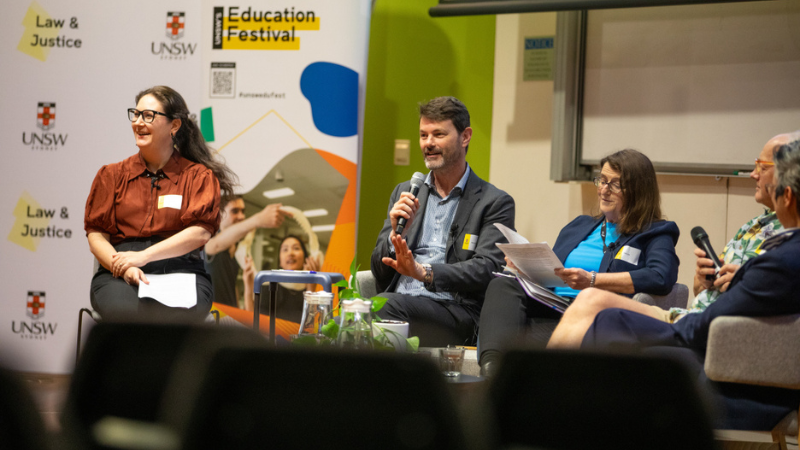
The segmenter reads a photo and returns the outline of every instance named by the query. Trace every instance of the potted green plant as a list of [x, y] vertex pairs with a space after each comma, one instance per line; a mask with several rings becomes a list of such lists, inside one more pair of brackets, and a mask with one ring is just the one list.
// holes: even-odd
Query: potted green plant
[[[355, 275], [360, 268], [353, 259], [350, 269], [351, 277], [347, 280], [342, 280], [335, 284], [339, 289], [340, 310], [342, 301], [356, 299], [367, 300], [371, 302], [372, 329], [373, 339], [373, 348], [380, 350], [408, 351], [415, 352], [419, 350], [419, 338], [415, 336], [407, 338], [387, 326], [381, 326], [381, 321], [378, 313], [387, 301], [385, 297], [376, 296], [366, 299], [361, 295], [358, 281]], [[292, 342], [300, 345], [333, 345], [341, 331], [346, 332], [348, 330], [340, 330], [340, 325], [332, 318], [328, 323], [321, 327], [321, 333], [325, 342], [320, 342], [319, 338], [312, 336], [301, 336]], [[404, 346], [398, 349], [400, 345]]]

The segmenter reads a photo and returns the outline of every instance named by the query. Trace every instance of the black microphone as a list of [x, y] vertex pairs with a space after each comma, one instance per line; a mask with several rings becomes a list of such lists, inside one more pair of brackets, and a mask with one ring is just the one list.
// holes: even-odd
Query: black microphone
[[[719, 259], [716, 253], [713, 249], [708, 239], [708, 235], [702, 227], [698, 226], [692, 229], [690, 234], [695, 245], [706, 253], [707, 257], [711, 259], [718, 272], [723, 265]], [[714, 280], [717, 275], [706, 275], [706, 280]]]
[[[426, 177], [421, 172], [415, 172], [412, 177], [410, 182], [411, 186], [410, 193], [416, 197]], [[396, 229], [395, 231], [397, 235], [402, 235], [402, 231], [403, 231], [408, 220], [404, 217], [400, 217], [398, 220]]]

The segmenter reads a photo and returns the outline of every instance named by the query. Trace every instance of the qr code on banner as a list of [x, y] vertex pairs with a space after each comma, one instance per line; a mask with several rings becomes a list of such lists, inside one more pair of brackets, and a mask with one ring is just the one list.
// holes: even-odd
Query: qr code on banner
[[235, 92], [236, 72], [235, 63], [211, 62], [210, 77], [210, 98], [235, 98]]

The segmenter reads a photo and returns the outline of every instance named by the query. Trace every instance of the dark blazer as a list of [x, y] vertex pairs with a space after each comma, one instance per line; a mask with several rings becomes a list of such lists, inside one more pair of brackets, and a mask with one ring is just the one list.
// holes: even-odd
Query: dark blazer
[[[647, 229], [638, 233], [621, 235], [609, 251], [605, 252], [598, 273], [630, 272], [635, 292], [642, 292], [655, 295], [667, 295], [677, 281], [679, 260], [675, 252], [675, 247], [680, 233], [676, 223], [669, 221], [652, 222]], [[561, 230], [553, 248], [555, 254], [564, 263], [568, 255], [600, 225], [603, 219], [584, 215], [576, 218]], [[616, 257], [625, 245], [641, 251], [637, 264], [632, 264]]]
[[[486, 287], [493, 277], [492, 272], [499, 271], [504, 262], [504, 255], [495, 244], [508, 242], [493, 224], [498, 222], [513, 229], [515, 217], [515, 204], [511, 196], [480, 178], [471, 170], [458, 205], [446, 246], [446, 264], [432, 264], [433, 276], [433, 291], [445, 291], [455, 293], [456, 300], [475, 305], [479, 308], [482, 304]], [[381, 257], [389, 257], [391, 224], [388, 213], [371, 258], [371, 270], [375, 277], [379, 292], [393, 292], [401, 275], [382, 262]], [[406, 236], [406, 240], [412, 252], [417, 248], [422, 232], [429, 190], [428, 186], [423, 184], [418, 195], [420, 206]], [[396, 185], [389, 203], [388, 212], [403, 192], [410, 192], [410, 181]], [[478, 235], [477, 247], [472, 251], [462, 248], [465, 234]]]
[[777, 247], [747, 261], [735, 274], [727, 291], [723, 294], [702, 313], [689, 314], [673, 325], [676, 336], [684, 345], [705, 353], [710, 324], [718, 316], [740, 316], [757, 317], [794, 314], [800, 313], [800, 230]]

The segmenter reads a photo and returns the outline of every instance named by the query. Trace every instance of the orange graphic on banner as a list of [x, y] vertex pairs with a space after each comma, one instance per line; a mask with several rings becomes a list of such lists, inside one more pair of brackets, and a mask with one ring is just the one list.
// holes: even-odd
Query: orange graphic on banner
[[348, 187], [345, 193], [326, 253], [326, 257], [321, 271], [341, 273], [347, 280], [351, 276], [349, 269], [355, 254], [355, 244], [356, 230], [355, 225], [356, 212], [357, 164], [321, 149], [315, 149], [328, 163], [342, 175], [348, 179]]
[[[212, 308], [220, 312], [220, 321], [224, 324], [223, 318], [229, 317], [239, 323], [249, 327], [253, 327], [253, 312], [240, 309], [230, 306], [217, 303], [213, 303]], [[297, 334], [299, 330], [299, 323], [276, 318], [276, 336], [280, 336], [288, 341], [291, 334]], [[261, 314], [259, 320], [259, 330], [261, 334], [269, 334], [269, 316]]]

